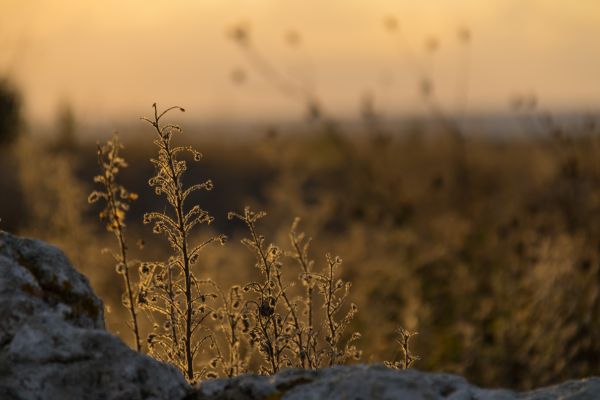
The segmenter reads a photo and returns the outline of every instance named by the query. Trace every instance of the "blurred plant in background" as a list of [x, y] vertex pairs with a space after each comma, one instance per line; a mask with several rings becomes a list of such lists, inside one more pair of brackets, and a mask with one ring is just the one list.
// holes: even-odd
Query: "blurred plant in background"
[[[8, 79], [0, 75], [0, 170], [5, 171], [11, 170], [17, 162], [17, 158], [14, 151], [14, 145], [24, 128], [24, 123], [22, 113], [22, 101], [20, 92]], [[19, 216], [19, 199], [21, 194], [19, 189], [20, 185], [18, 173], [6, 174], [0, 181], [0, 191], [5, 197], [9, 197], [11, 201], [4, 201], [0, 213], [0, 228], [9, 229], [14, 227], [18, 224]]]
[[[243, 56], [250, 71], [259, 76], [283, 96], [293, 101], [297, 101], [305, 108], [307, 121], [323, 123], [326, 132], [334, 129], [335, 123], [325, 108], [323, 102], [319, 97], [316, 89], [315, 74], [310, 57], [304, 54], [309, 69], [308, 74], [291, 74], [275, 64], [271, 59], [262, 52], [252, 33], [250, 24], [246, 22], [241, 22], [229, 28], [227, 35], [238, 48]], [[283, 34], [284, 43], [297, 53], [304, 49], [301, 34], [295, 30], [289, 30]], [[246, 79], [247, 75], [244, 70], [239, 68], [234, 70], [232, 77], [234, 83], [242, 84]]]
[[15, 141], [21, 129], [22, 119], [21, 110], [22, 102], [20, 94], [13, 84], [8, 79], [0, 77], [0, 146], [5, 146]]

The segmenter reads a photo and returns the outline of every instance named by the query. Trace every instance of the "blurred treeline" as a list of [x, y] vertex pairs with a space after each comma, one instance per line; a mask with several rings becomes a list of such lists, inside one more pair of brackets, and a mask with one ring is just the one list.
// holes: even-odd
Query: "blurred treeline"
[[[200, 182], [211, 177], [216, 189], [197, 200], [217, 219], [211, 228], [232, 238], [226, 247], [205, 250], [200, 275], [208, 275], [225, 286], [242, 281], [253, 273], [253, 259], [239, 242], [242, 226], [226, 220], [226, 213], [248, 204], [269, 214], [263, 229], [269, 239], [284, 245], [294, 216], [302, 217], [304, 230], [315, 239], [312, 256], [321, 263], [326, 251], [343, 257], [345, 279], [353, 282], [352, 299], [360, 306], [355, 328], [362, 333], [363, 363], [393, 359], [396, 354], [394, 328], [399, 325], [421, 332], [414, 340], [414, 352], [423, 358], [416, 365], [418, 369], [459, 373], [479, 385], [526, 388], [600, 373], [600, 132], [591, 119], [564, 127], [551, 118], [534, 115], [523, 125], [526, 135], [493, 136], [483, 132], [457, 133], [447, 125], [424, 119], [382, 132], [369, 122], [352, 135], [330, 124], [308, 123], [303, 134], [270, 133], [241, 141], [198, 132], [185, 131], [182, 141], [202, 151], [206, 158], [191, 171], [188, 179]], [[4, 142], [1, 151], [0, 200], [0, 228], [51, 241], [64, 249], [106, 302], [108, 327], [128, 340], [125, 311], [120, 304], [121, 286], [111, 258], [100, 251], [114, 240], [97, 221], [97, 211], [85, 202], [97, 170], [94, 139], [80, 134], [72, 114], [67, 108], [60, 113], [54, 135], [44, 138], [31, 133]], [[150, 191], [146, 181], [152, 174], [152, 134], [140, 123], [139, 131], [121, 132], [129, 167], [121, 175], [122, 184], [140, 195], [127, 218], [130, 246], [142, 260], [158, 258], [166, 249], [142, 223], [142, 213], [162, 207], [162, 201]], [[133, 244], [140, 239], [146, 243], [143, 253]]]

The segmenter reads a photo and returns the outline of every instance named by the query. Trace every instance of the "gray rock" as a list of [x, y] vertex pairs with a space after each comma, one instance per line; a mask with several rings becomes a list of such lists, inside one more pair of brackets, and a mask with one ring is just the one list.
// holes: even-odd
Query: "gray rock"
[[174, 368], [131, 350], [120, 340], [104, 330], [103, 304], [94, 294], [86, 278], [75, 270], [61, 251], [40, 241], [19, 238], [0, 231], [0, 399], [183, 399], [190, 390], [182, 375]]
[[221, 379], [203, 382], [197, 387], [196, 400], [253, 400], [257, 399], [306, 400], [329, 399], [362, 400], [376, 399], [381, 400], [547, 400], [553, 399], [570, 400], [600, 400], [600, 378], [571, 381], [559, 385], [530, 392], [521, 393], [500, 389], [482, 389], [468, 383], [464, 378], [452, 374], [425, 373], [414, 370], [400, 371], [389, 369], [382, 365], [355, 365], [353, 366], [338, 366], [318, 371], [288, 370], [271, 377], [247, 375], [229, 379]]
[[228, 379], [209, 380], [192, 389], [176, 369], [130, 349], [118, 338], [105, 331], [101, 301], [93, 293], [86, 278], [77, 272], [60, 250], [36, 240], [23, 239], [0, 231], [0, 400], [21, 399], [92, 399], [255, 400], [371, 399], [468, 400], [583, 400], [600, 399], [600, 378], [572, 381], [526, 393], [519, 393], [507, 390], [482, 389], [470, 384], [463, 378], [454, 375], [392, 370], [380, 365], [339, 366], [318, 371], [286, 370], [272, 377], [249, 375]]

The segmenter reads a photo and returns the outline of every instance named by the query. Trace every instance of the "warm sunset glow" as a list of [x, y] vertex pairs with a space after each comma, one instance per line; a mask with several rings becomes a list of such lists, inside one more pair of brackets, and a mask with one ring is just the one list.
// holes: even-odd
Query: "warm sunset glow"
[[[472, 35], [468, 81], [469, 111], [505, 111], [510, 97], [516, 93], [536, 93], [544, 105], [556, 109], [591, 109], [600, 105], [600, 91], [595, 83], [600, 66], [600, 3], [593, 0], [570, 2], [555, 0], [490, 0], [486, 1], [462, 0], [394, 1], [390, 0], [154, 0], [150, 1], [32, 0], [4, 0], [0, 17], [1, 68], [15, 78], [24, 90], [28, 115], [38, 120], [51, 118], [60, 102], [71, 102], [77, 113], [90, 114], [90, 118], [115, 118], [139, 114], [157, 98], [166, 104], [184, 104], [194, 111], [194, 115], [206, 118], [262, 118], [274, 115], [295, 117], [299, 113], [297, 104], [284, 98], [266, 82], [247, 68], [246, 61], [224, 33], [234, 24], [245, 21], [249, 24], [255, 43], [271, 62], [294, 78], [313, 77], [316, 90], [332, 112], [341, 116], [354, 116], [363, 93], [372, 93], [381, 109], [390, 114], [420, 111], [416, 79], [411, 69], [409, 47], [423, 63], [433, 62], [439, 97], [450, 105], [455, 100], [458, 70], [465, 55], [457, 39], [457, 30], [467, 26]], [[398, 45], [383, 27], [382, 21], [388, 14], [397, 17], [403, 36], [411, 47]], [[424, 45], [428, 37], [435, 37], [441, 45], [429, 61]], [[231, 75], [235, 69], [244, 69], [248, 75], [243, 85], [232, 84]], [[285, 34], [291, 30], [299, 32], [301, 40], [295, 48], [286, 45]]]
[[0, 316], [0, 398], [46, 399], [113, 398], [233, 398], [257, 395], [267, 398], [455, 398], [468, 394], [480, 398], [596, 398], [600, 385], [600, 0], [0, 0]]

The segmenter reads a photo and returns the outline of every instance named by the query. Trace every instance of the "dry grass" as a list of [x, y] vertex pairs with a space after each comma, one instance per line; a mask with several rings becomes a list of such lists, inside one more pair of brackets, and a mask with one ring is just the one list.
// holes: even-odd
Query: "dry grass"
[[[265, 360], [248, 341], [254, 323], [236, 301], [252, 294], [254, 301], [261, 296], [243, 291], [243, 282], [265, 282], [255, 265], [255, 251], [249, 252], [237, 243], [245, 225], [226, 221], [227, 212], [251, 204], [253, 209], [270, 210], [257, 229], [269, 236], [264, 245], [267, 253], [271, 242], [281, 249], [282, 282], [294, 283], [290, 303], [307, 296], [308, 289], [298, 277], [304, 271], [300, 261], [287, 258], [297, 252], [290, 240], [289, 216], [302, 216], [303, 229], [320, 239], [311, 244], [313, 254], [343, 254], [345, 263], [339, 278], [353, 283], [351, 299], [362, 306], [346, 332], [360, 331], [364, 362], [401, 361], [395, 343], [397, 325], [422, 332], [411, 341], [411, 350], [424, 358], [415, 365], [421, 369], [460, 373], [478, 384], [525, 388], [599, 373], [600, 347], [595, 339], [600, 329], [595, 317], [600, 309], [599, 253], [600, 229], [595, 222], [600, 214], [600, 167], [597, 156], [600, 146], [597, 127], [591, 121], [565, 125], [548, 119], [521, 127], [526, 133], [536, 128], [537, 136], [518, 137], [466, 136], [462, 161], [457, 163], [457, 146], [448, 135], [438, 135], [425, 123], [402, 127], [402, 135], [388, 137], [383, 145], [366, 133], [360, 137], [333, 137], [314, 132], [303, 137], [270, 136], [237, 144], [206, 140], [194, 141], [208, 154], [202, 163], [186, 172], [190, 183], [203, 182], [206, 175], [218, 182], [214, 190], [198, 199], [216, 220], [193, 235], [195, 241], [223, 233], [237, 240], [203, 253], [197, 275], [209, 294], [211, 335], [197, 361], [198, 371], [223, 376], [258, 370]], [[19, 155], [20, 194], [1, 199], [21, 217], [15, 229], [60, 244], [87, 275], [112, 311], [107, 316], [110, 328], [136, 347], [125, 323], [131, 318], [122, 306], [120, 288], [114, 284], [113, 260], [96, 254], [108, 241], [96, 228], [97, 214], [85, 208], [86, 186], [95, 170], [92, 145], [81, 144], [73, 154], [56, 152], [56, 146], [32, 142], [11, 154]], [[161, 210], [165, 207], [145, 184], [153, 169], [146, 160], [154, 156], [145, 134], [128, 145], [127, 158], [133, 167], [119, 172], [120, 184], [141, 195], [128, 212], [127, 234], [132, 241], [142, 237], [147, 244], [142, 252], [129, 246], [130, 259], [165, 260], [173, 254], [169, 244], [141, 225], [143, 210]], [[148, 334], [153, 326], [143, 316], [139, 329]], [[277, 314], [286, 315], [286, 301], [279, 298]], [[298, 321], [310, 325], [299, 301]], [[323, 312], [321, 300], [316, 300], [312, 309]], [[11, 221], [11, 215], [2, 216], [3, 226]], [[304, 330], [303, 347], [309, 335]]]

